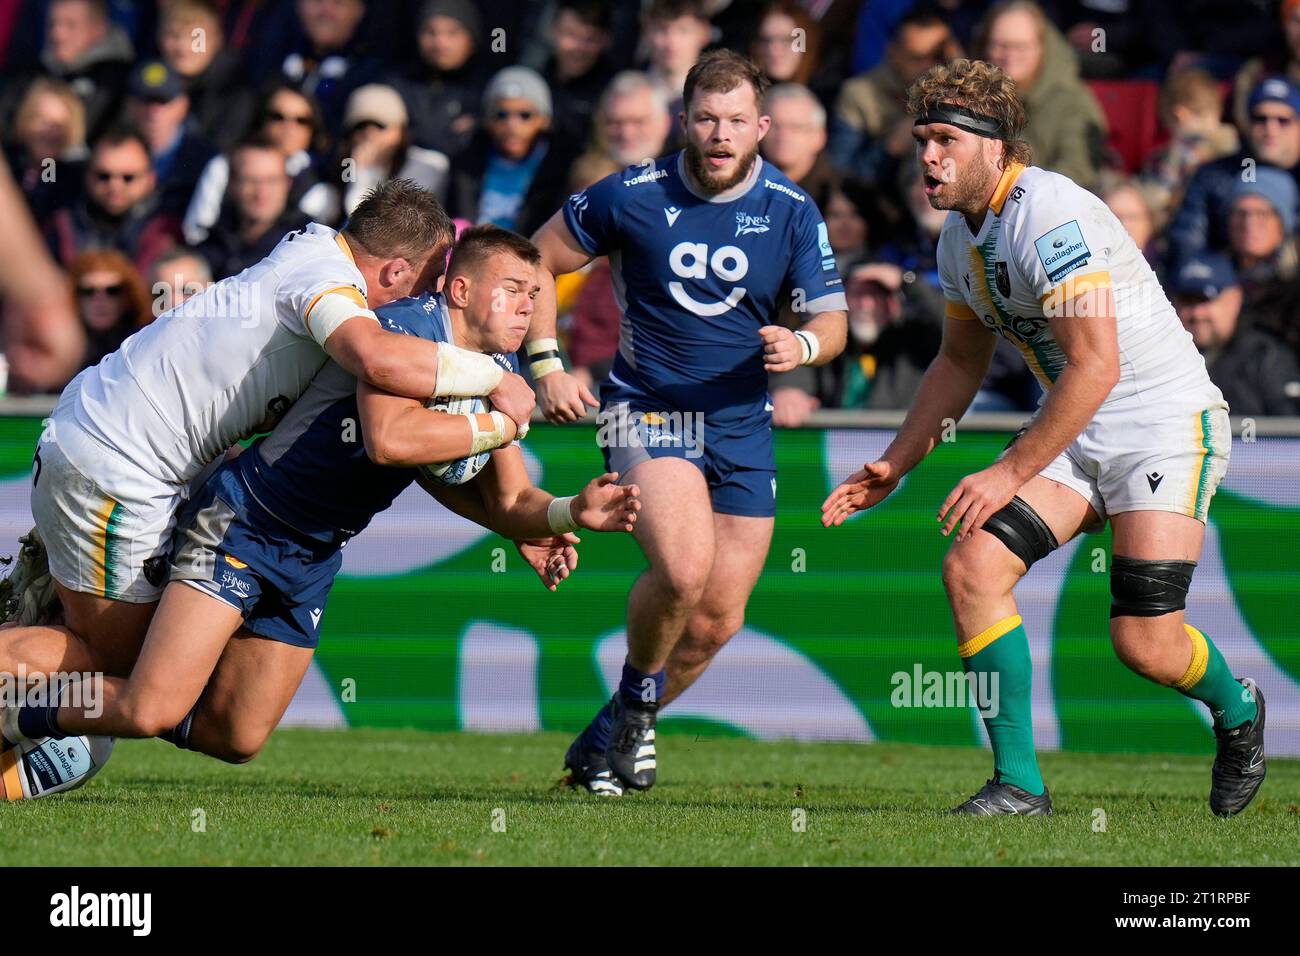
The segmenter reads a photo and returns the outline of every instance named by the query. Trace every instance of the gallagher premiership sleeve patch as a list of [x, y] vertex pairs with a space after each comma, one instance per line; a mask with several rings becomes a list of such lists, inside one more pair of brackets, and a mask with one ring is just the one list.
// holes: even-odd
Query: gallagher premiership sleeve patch
[[1049, 283], [1055, 284], [1070, 273], [1086, 264], [1089, 260], [1090, 252], [1077, 221], [1073, 220], [1053, 229], [1035, 241], [1035, 248], [1046, 273]]

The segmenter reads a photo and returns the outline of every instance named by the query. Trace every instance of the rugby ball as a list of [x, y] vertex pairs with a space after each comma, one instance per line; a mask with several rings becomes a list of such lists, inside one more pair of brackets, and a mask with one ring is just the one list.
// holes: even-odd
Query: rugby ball
[[0, 755], [0, 791], [6, 801], [30, 800], [81, 787], [98, 773], [113, 751], [114, 737], [73, 736], [62, 739], [45, 738], [23, 742]]
[[[460, 485], [472, 480], [489, 461], [491, 452], [485, 451], [478, 454], [452, 461], [422, 465], [418, 470], [425, 477], [434, 482], [446, 485]], [[482, 397], [436, 397], [426, 402], [425, 407], [432, 410], [457, 415], [469, 413], [482, 414], [491, 410], [488, 404]]]

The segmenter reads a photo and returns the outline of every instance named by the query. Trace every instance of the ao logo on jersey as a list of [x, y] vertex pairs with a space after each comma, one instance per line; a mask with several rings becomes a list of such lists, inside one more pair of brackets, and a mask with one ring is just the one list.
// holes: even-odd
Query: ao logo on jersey
[[[674, 274], [684, 279], [701, 280], [707, 278], [709, 269], [725, 282], [737, 282], [746, 276], [749, 264], [748, 259], [742, 250], [732, 245], [722, 246], [710, 254], [707, 243], [684, 241], [674, 246], [669, 255], [670, 266]], [[707, 317], [718, 316], [735, 307], [744, 297], [747, 290], [742, 286], [734, 286], [722, 302], [702, 302], [692, 297], [686, 290], [682, 282], [673, 281], [669, 283], [669, 290], [676, 303], [694, 314]]]

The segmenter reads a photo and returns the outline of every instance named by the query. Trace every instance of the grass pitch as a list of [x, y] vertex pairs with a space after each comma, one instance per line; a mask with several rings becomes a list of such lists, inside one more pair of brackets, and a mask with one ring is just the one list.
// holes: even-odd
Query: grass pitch
[[592, 864], [797, 865], [810, 864], [1271, 865], [1300, 863], [1300, 761], [1270, 760], [1268, 781], [1250, 809], [1233, 820], [1215, 820], [1207, 808], [1210, 757], [1047, 754], [1042, 764], [1057, 810], [1051, 819], [951, 819], [937, 814], [975, 791], [990, 773], [988, 754], [979, 750], [893, 745], [763, 743], [731, 738], [660, 735], [660, 781], [652, 791], [603, 800], [557, 787], [567, 734], [492, 736], [383, 730], [278, 731], [256, 762], [238, 768], [177, 750], [159, 741], [121, 741], [106, 769], [84, 789], [56, 798], [0, 806], [0, 865], [587, 865]]

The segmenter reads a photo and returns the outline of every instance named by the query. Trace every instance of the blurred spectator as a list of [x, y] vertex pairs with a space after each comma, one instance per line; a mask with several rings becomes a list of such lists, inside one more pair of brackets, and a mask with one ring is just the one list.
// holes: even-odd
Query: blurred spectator
[[1243, 317], [1243, 291], [1226, 256], [1216, 254], [1200, 254], [1188, 258], [1176, 272], [1170, 285], [1176, 310], [1204, 358], [1212, 381], [1220, 388], [1234, 415], [1300, 415], [1300, 365], [1286, 347], [1271, 335], [1248, 326]]
[[483, 93], [484, 127], [454, 162], [446, 205], [450, 215], [481, 223], [488, 222], [529, 235], [554, 213], [565, 195], [573, 144], [558, 144], [547, 135], [551, 114], [550, 92], [539, 74], [525, 67], [507, 67], [494, 76]]
[[822, 190], [811, 194], [822, 213], [827, 227], [827, 233], [839, 271], [843, 276], [852, 264], [878, 258], [878, 251], [885, 243], [893, 216], [875, 189], [864, 182], [852, 177], [835, 176], [823, 186]]
[[181, 79], [190, 104], [190, 115], [196, 127], [207, 141], [223, 151], [231, 148], [245, 132], [253, 118], [255, 98], [237, 54], [226, 47], [220, 9], [216, 0], [163, 0], [157, 40], [162, 61]]
[[616, 75], [607, 88], [598, 109], [594, 138], [597, 151], [612, 158], [620, 168], [643, 163], [669, 153], [668, 144], [670, 129], [675, 120], [668, 111], [668, 104], [661, 90], [646, 74], [635, 71], [625, 71]]
[[205, 290], [214, 281], [210, 265], [202, 255], [196, 251], [185, 247], [177, 247], [157, 257], [151, 267], [150, 274], [149, 292], [152, 297], [151, 309], [156, 317]]
[[793, 83], [782, 83], [771, 88], [767, 95], [765, 110], [771, 118], [771, 125], [761, 144], [763, 157], [771, 162], [802, 189], [813, 194], [823, 191], [834, 173], [827, 152], [826, 111], [807, 88]]
[[882, 62], [867, 73], [852, 78], [843, 83], [835, 103], [831, 135], [830, 152], [835, 165], [868, 181], [888, 181], [893, 179], [899, 162], [913, 154], [912, 117], [905, 111], [906, 95], [909, 86], [931, 67], [955, 58], [960, 52], [946, 24], [933, 11], [919, 10], [903, 18]]
[[1288, 279], [1296, 275], [1297, 253], [1295, 242], [1296, 211], [1300, 198], [1294, 179], [1288, 173], [1269, 167], [1259, 167], [1253, 180], [1237, 182], [1228, 214], [1229, 250], [1241, 285], [1249, 295], [1263, 283], [1279, 279]]
[[764, 10], [751, 46], [750, 56], [773, 84], [792, 83], [811, 88], [820, 64], [821, 32], [817, 23], [801, 5], [793, 0], [776, 0]]
[[1150, 42], [1162, 25], [1158, 17], [1153, 17], [1150, 0], [1047, 0], [1042, 4], [1077, 55], [1082, 76], [1088, 79], [1121, 79], [1141, 75], [1154, 75], [1163, 67], [1158, 50]]
[[[286, 168], [293, 181], [289, 200], [310, 219], [328, 225], [336, 224], [342, 216], [340, 190], [336, 183], [323, 181], [317, 164], [325, 152], [327, 143], [322, 116], [315, 102], [284, 81], [274, 83], [263, 99], [253, 136], [266, 138], [277, 146], [286, 157]], [[205, 239], [226, 205], [230, 166], [228, 154], [219, 154], [211, 159], [201, 175], [183, 222], [185, 242], [196, 246]]]
[[939, 284], [937, 260], [937, 241], [948, 215], [948, 210], [934, 210], [925, 194], [920, 168], [916, 163], [908, 163], [901, 168], [900, 184], [907, 216], [899, 225], [882, 257], [899, 264], [907, 271], [912, 271], [936, 288]]
[[119, 348], [125, 339], [154, 318], [148, 293], [140, 276], [126, 257], [116, 250], [102, 249], [81, 253], [69, 267], [69, 280], [77, 302], [77, 311], [86, 335], [86, 349], [83, 367], [95, 365], [105, 356]]
[[382, 62], [370, 53], [358, 30], [367, 9], [363, 0], [296, 0], [296, 11], [303, 35], [297, 49], [286, 57], [282, 65], [282, 75], [320, 103], [329, 131], [336, 134], [341, 128], [346, 99], [353, 90], [377, 79], [382, 71]]
[[30, 81], [41, 75], [62, 80], [72, 87], [84, 104], [87, 137], [92, 140], [113, 120], [119, 109], [125, 83], [134, 55], [131, 42], [124, 30], [110, 22], [106, 0], [49, 0], [45, 29], [44, 45], [36, 71], [6, 79], [0, 101], [0, 121], [8, 120]]
[[94, 249], [113, 248], [125, 253], [141, 271], [146, 271], [154, 258], [177, 242], [180, 235], [179, 218], [161, 208], [147, 143], [139, 133], [126, 127], [108, 131], [95, 142], [86, 170], [85, 195], [51, 215], [45, 230], [47, 242], [59, 261], [68, 265], [82, 252]]
[[927, 7], [940, 17], [963, 49], [970, 49], [978, 25], [989, 5], [989, 0], [935, 0], [929, 4], [913, 0], [873, 0], [862, 4], [855, 27], [852, 72], [859, 74], [872, 70], [884, 60], [888, 46], [895, 36], [898, 25], [905, 16], [915, 10], [921, 12]]
[[550, 27], [551, 55], [540, 71], [551, 91], [553, 102], [552, 135], [560, 140], [575, 143], [585, 143], [590, 133], [595, 108], [614, 71], [606, 56], [609, 44], [610, 11], [606, 4], [597, 0], [561, 0]]
[[1169, 74], [1161, 90], [1159, 107], [1162, 125], [1172, 133], [1171, 140], [1148, 156], [1143, 165], [1142, 177], [1162, 191], [1164, 197], [1160, 211], [1166, 212], [1180, 203], [1187, 184], [1198, 166], [1239, 152], [1240, 144], [1236, 129], [1232, 125], [1221, 121], [1224, 103], [1218, 84], [1206, 71], [1193, 68]]
[[774, 425], [793, 428], [803, 423], [819, 407], [907, 409], [930, 362], [937, 356], [942, 335], [943, 296], [936, 289], [907, 275], [892, 263], [866, 262], [848, 271], [845, 286], [848, 309], [849, 338], [844, 352], [829, 364], [775, 376], [772, 392]]
[[182, 216], [188, 206], [201, 172], [214, 154], [214, 149], [189, 118], [190, 101], [180, 76], [160, 60], [145, 61], [133, 71], [128, 84], [127, 117], [141, 133], [149, 147], [162, 209]]
[[1031, 146], [1034, 165], [1063, 174], [1085, 188], [1092, 189], [1102, 164], [1107, 125], [1099, 103], [1079, 77], [1077, 57], [1033, 0], [1005, 0], [992, 8], [982, 26], [977, 44], [978, 55], [1004, 69], [1017, 86], [1026, 111], [1027, 124], [1024, 137]]
[[1163, 265], [1159, 245], [1159, 231], [1160, 225], [1157, 212], [1149, 197], [1150, 187], [1133, 178], [1117, 179], [1108, 183], [1104, 179], [1099, 195], [1119, 220], [1153, 269]]
[[[596, 393], [608, 373], [618, 347], [622, 313], [615, 294], [609, 258], [601, 256], [579, 272], [556, 277], [558, 312], [569, 312], [567, 347], [572, 374], [589, 389]], [[605, 155], [589, 152], [574, 162], [570, 183], [572, 191], [579, 192], [608, 175], [619, 172], [622, 166]]]
[[1269, 76], [1280, 75], [1294, 85], [1300, 85], [1300, 0], [1282, 0], [1279, 12], [1285, 47], [1279, 51], [1261, 50], [1261, 54], [1247, 61], [1238, 72], [1233, 83], [1233, 121], [1242, 129], [1248, 129], [1250, 121], [1250, 97], [1259, 84]]
[[231, 178], [229, 191], [232, 203], [198, 250], [210, 265], [213, 277], [218, 280], [234, 275], [266, 257], [287, 232], [304, 227], [310, 221], [303, 213], [288, 203], [292, 180], [286, 169], [284, 154], [268, 139], [255, 139], [237, 147], [231, 157]]
[[[669, 105], [669, 112], [674, 121], [683, 110], [682, 97], [686, 75], [712, 39], [712, 25], [709, 18], [709, 6], [706, 0], [650, 0], [644, 16], [643, 39], [649, 55], [648, 73], [659, 88]], [[675, 122], [669, 133], [671, 148], [677, 148], [684, 140]]]
[[79, 367], [84, 347], [84, 337], [64, 275], [53, 262], [4, 160], [0, 158], [0, 235], [0, 329], [3, 333], [4, 353], [9, 365], [8, 389], [12, 392], [58, 392]]
[[477, 7], [469, 0], [430, 0], [421, 7], [417, 30], [418, 58], [414, 63], [390, 78], [389, 82], [401, 93], [411, 120], [411, 142], [453, 157], [466, 147], [475, 129], [482, 89], [489, 75], [487, 67], [475, 52], [482, 41], [482, 28]]
[[1157, 60], [1175, 70], [1194, 65], [1204, 68], [1219, 79], [1230, 79], [1247, 57], [1257, 55], [1263, 47], [1273, 54], [1276, 34], [1272, 28], [1277, 0], [1143, 0], [1143, 6], [1153, 27], [1148, 38], [1157, 51]]
[[31, 83], [18, 107], [14, 122], [15, 144], [7, 151], [14, 174], [33, 214], [39, 222], [57, 208], [74, 200], [83, 178], [86, 154], [84, 106], [70, 86], [59, 80], [41, 77]]
[[349, 216], [371, 189], [394, 177], [409, 179], [430, 190], [441, 200], [445, 197], [449, 172], [449, 161], [442, 153], [410, 144], [407, 112], [401, 97], [394, 88], [380, 84], [372, 84], [356, 89], [349, 98], [344, 119], [346, 156], [343, 161], [343, 210]]
[[1300, 89], [1283, 79], [1271, 78], [1262, 82], [1250, 96], [1249, 107], [1251, 120], [1245, 149], [1222, 159], [1205, 164], [1196, 170], [1187, 186], [1183, 200], [1168, 230], [1171, 266], [1196, 253], [1204, 251], [1223, 251], [1227, 245], [1228, 208], [1237, 185], [1246, 174], [1256, 175], [1269, 166], [1287, 171], [1293, 178], [1300, 160]]

